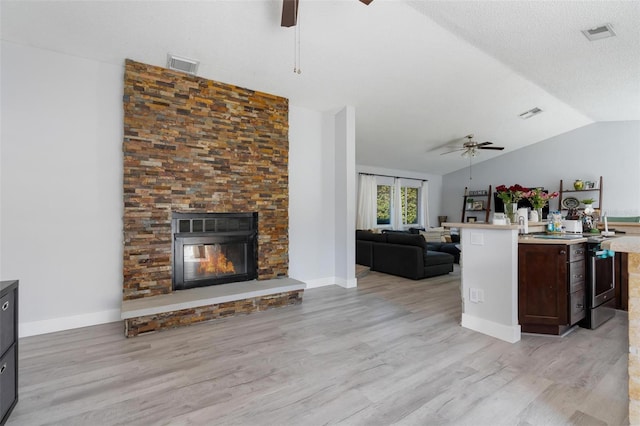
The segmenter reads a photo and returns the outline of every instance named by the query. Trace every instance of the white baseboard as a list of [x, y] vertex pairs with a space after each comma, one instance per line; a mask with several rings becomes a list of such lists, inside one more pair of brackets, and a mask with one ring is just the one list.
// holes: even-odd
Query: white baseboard
[[340, 286], [344, 288], [356, 288], [357, 286], [357, 278], [348, 279], [336, 278], [336, 285]]
[[335, 283], [335, 278], [333, 277], [327, 277], [325, 278], [316, 279], [310, 280], [304, 280], [304, 281], [306, 285], [306, 289], [323, 287], [325, 286], [334, 285]]
[[19, 323], [19, 338], [37, 335], [72, 329], [106, 323], [121, 321], [121, 313], [119, 309], [72, 316], [48, 319], [39, 321], [23, 322]]
[[357, 287], [357, 279], [355, 278], [348, 280], [341, 279], [336, 277], [329, 277], [325, 278], [310, 280], [303, 280], [306, 284], [306, 289], [316, 288], [321, 287], [332, 285], [337, 285], [344, 288], [353, 288]]
[[461, 326], [490, 336], [511, 343], [519, 342], [521, 338], [521, 329], [520, 325], [509, 326], [473, 316], [463, 313], [462, 316]]

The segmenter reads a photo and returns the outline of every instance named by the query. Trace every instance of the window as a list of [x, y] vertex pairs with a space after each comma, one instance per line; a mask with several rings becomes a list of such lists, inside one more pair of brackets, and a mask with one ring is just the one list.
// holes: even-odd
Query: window
[[391, 186], [387, 185], [377, 185], [377, 225], [387, 225], [391, 224]]
[[411, 187], [401, 187], [402, 216], [404, 225], [412, 224], [417, 225], [418, 223], [418, 204], [419, 196], [418, 198], [419, 188]]
[[[403, 225], [417, 225], [419, 222], [419, 200], [420, 188], [416, 187], [409, 187], [403, 186], [401, 189], [401, 206], [400, 206]], [[392, 196], [393, 186], [389, 185], [377, 185], [377, 225], [390, 225], [392, 212], [394, 212], [393, 197]]]

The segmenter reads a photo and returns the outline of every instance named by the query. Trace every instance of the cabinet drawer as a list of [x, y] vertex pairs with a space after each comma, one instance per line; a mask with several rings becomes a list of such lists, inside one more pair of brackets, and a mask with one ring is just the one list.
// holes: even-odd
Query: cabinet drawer
[[585, 290], [580, 290], [570, 294], [569, 314], [570, 322], [570, 326], [585, 318]]
[[585, 281], [578, 281], [570, 283], [569, 288], [569, 292], [570, 294], [575, 292], [578, 291], [585, 291]]
[[2, 355], [14, 342], [16, 338], [15, 333], [15, 324], [14, 320], [15, 310], [15, 291], [10, 291], [0, 299], [0, 355]]
[[[580, 260], [582, 261], [573, 262], [569, 264], [568, 272], [569, 276], [568, 277], [568, 281], [571, 287], [575, 283], [584, 282], [585, 280], [586, 269], [585, 268], [585, 260]], [[570, 290], [571, 293], [574, 290]]]
[[16, 383], [16, 359], [17, 345], [14, 344], [0, 359], [0, 421], [1, 421], [15, 401], [17, 394]]
[[572, 244], [574, 245], [569, 245], [569, 262], [573, 262], [585, 259], [586, 247], [584, 244]]

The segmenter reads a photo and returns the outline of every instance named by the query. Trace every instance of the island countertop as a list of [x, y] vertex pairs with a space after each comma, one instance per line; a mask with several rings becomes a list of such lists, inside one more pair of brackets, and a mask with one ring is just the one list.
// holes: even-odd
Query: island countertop
[[496, 225], [488, 223], [482, 222], [475, 222], [459, 223], [445, 222], [441, 225], [444, 227], [455, 228], [466, 228], [481, 229], [504, 230], [509, 230], [518, 229], [518, 225]]
[[625, 236], [603, 241], [601, 245], [603, 248], [619, 252], [636, 253], [640, 253], [640, 237], [636, 236]]
[[559, 245], [568, 245], [579, 244], [587, 242], [587, 237], [577, 238], [555, 238], [549, 239], [541, 238], [537, 238], [529, 234], [524, 235], [520, 235], [518, 239], [518, 244], [546, 244], [550, 245], [554, 244]]

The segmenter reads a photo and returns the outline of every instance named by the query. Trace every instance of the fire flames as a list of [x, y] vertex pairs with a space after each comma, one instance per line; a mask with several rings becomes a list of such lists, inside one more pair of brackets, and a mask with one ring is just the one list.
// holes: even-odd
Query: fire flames
[[235, 271], [233, 263], [227, 259], [225, 255], [217, 249], [212, 246], [207, 246], [205, 250], [205, 255], [199, 260], [198, 273], [202, 274], [207, 273], [212, 273], [216, 274], [223, 273], [235, 273]]

